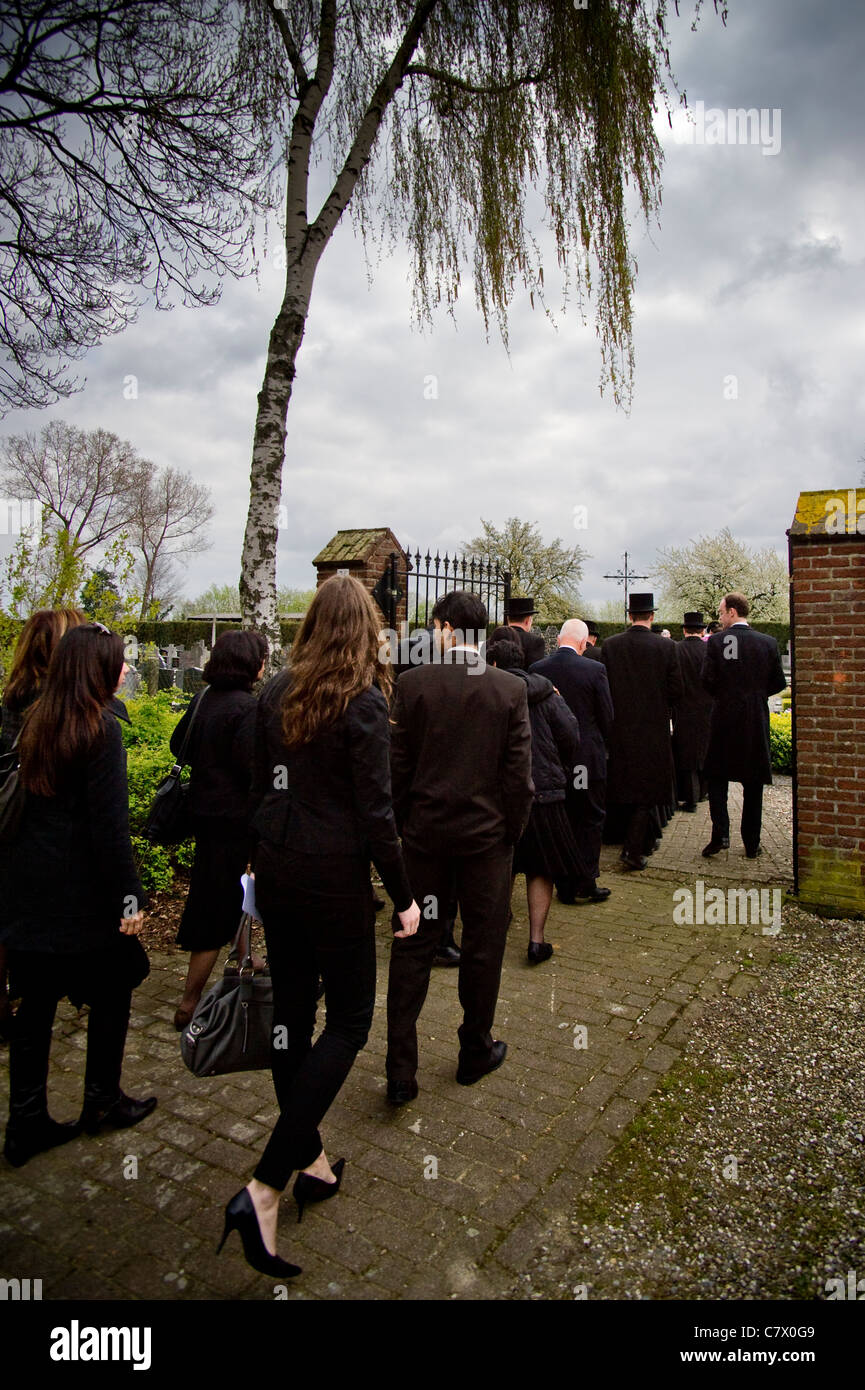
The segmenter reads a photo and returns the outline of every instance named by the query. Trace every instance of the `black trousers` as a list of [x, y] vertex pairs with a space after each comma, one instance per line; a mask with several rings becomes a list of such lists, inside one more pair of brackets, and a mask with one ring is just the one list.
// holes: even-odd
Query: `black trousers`
[[464, 1019], [458, 1031], [461, 1064], [470, 1070], [487, 1062], [492, 1046], [492, 1032], [508, 926], [512, 883], [512, 846], [503, 846], [477, 855], [426, 855], [404, 846], [404, 856], [409, 880], [422, 914], [416, 935], [392, 941], [387, 1000], [388, 1035], [386, 1069], [389, 1080], [413, 1080], [418, 1066], [417, 1021], [427, 994], [434, 954], [441, 937], [441, 913], [446, 911], [454, 882], [462, 924], [458, 992]]
[[[759, 847], [762, 822], [763, 781], [749, 781], [743, 783], [743, 808], [741, 822], [741, 833], [746, 852], [753, 852]], [[729, 783], [726, 779], [709, 777], [708, 781], [713, 840], [729, 838], [730, 823], [727, 804]]]
[[583, 789], [569, 789], [566, 798], [566, 807], [579, 851], [583, 872], [580, 883], [555, 885], [561, 896], [578, 895], [582, 892], [590, 892], [594, 887], [600, 871], [599, 863], [606, 810], [606, 778], [589, 779], [589, 785]]
[[[47, 1116], [47, 1084], [54, 1018], [59, 1000], [70, 993], [78, 1004], [86, 999], [90, 1006], [88, 1025], [84, 1091], [84, 1100], [105, 1108], [118, 1099], [124, 1049], [130, 1012], [132, 990], [129, 985], [106, 974], [103, 961], [91, 953], [65, 956], [9, 950], [9, 963], [13, 983], [20, 998], [10, 1038], [10, 1083], [9, 1126], [14, 1129]], [[120, 952], [117, 960], [125, 962], [125, 952]], [[92, 957], [95, 971], [87, 970]]]
[[[256, 1179], [281, 1192], [286, 1186], [291, 1172], [308, 1167], [323, 1152], [319, 1126], [347, 1078], [358, 1052], [365, 1045], [373, 1016], [376, 983], [375, 918], [370, 891], [368, 862], [350, 855], [339, 858], [288, 854], [283, 850], [263, 844], [256, 860], [256, 900], [263, 920], [274, 994], [274, 1033], [272, 1043], [272, 1069], [280, 1116], [255, 1172]], [[325, 984], [326, 1026], [314, 1044], [319, 974]]]

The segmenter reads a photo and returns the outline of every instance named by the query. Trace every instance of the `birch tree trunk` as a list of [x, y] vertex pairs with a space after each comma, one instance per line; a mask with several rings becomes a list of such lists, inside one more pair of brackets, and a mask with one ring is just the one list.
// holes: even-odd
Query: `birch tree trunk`
[[289, 143], [286, 200], [286, 280], [283, 301], [271, 332], [263, 382], [259, 393], [250, 478], [250, 501], [239, 586], [244, 626], [254, 626], [267, 638], [273, 660], [278, 660], [281, 644], [276, 597], [276, 557], [288, 410], [318, 262], [351, 198], [370, 156], [387, 108], [401, 83], [428, 20], [439, 0], [419, 0], [395, 55], [376, 86], [343, 165], [322, 208], [311, 224], [308, 219], [308, 177], [315, 125], [333, 78], [337, 17], [335, 0], [323, 0], [316, 71], [309, 77], [278, 10], [273, 14], [299, 85], [300, 94]]

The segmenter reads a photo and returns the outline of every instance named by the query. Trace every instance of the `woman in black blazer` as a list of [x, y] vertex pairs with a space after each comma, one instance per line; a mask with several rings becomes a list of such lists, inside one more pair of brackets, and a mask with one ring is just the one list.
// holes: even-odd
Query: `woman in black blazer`
[[[226, 1207], [223, 1243], [232, 1228], [239, 1229], [248, 1262], [259, 1271], [285, 1278], [301, 1271], [275, 1255], [278, 1203], [293, 1170], [299, 1173], [293, 1191], [299, 1205], [335, 1195], [341, 1181], [344, 1159], [330, 1167], [318, 1128], [366, 1041], [376, 998], [375, 917], [369, 883], [370, 858], [375, 863], [399, 916], [398, 937], [415, 933], [420, 914], [407, 881], [391, 805], [388, 704], [390, 673], [379, 653], [379, 619], [367, 590], [353, 577], [333, 576], [318, 590], [295, 639], [288, 668], [268, 683], [259, 700], [252, 802], [256, 899], [264, 926], [274, 994], [273, 1076], [281, 1113], [253, 1178]], [[313, 1046], [319, 975], [325, 983], [326, 1026]]]
[[[157, 1099], [137, 1100], [124, 1095], [119, 1084], [133, 988], [149, 973], [147, 958], [137, 938], [143, 919], [143, 894], [134, 864], [128, 825], [126, 758], [118, 720], [126, 711], [114, 695], [126, 672], [122, 639], [99, 624], [85, 624], [69, 630], [56, 647], [40, 696], [25, 718], [19, 741], [20, 783], [25, 793], [22, 820], [13, 838], [0, 844], [0, 938], [8, 949], [12, 990], [20, 999], [10, 1041], [10, 1106], [4, 1153], [14, 1166], [85, 1131], [134, 1125], [153, 1110]], [[47, 1082], [53, 1021], [58, 1000], [66, 994], [78, 1006], [90, 1003], [83, 1109], [78, 1123], [58, 1124], [48, 1115]]]
[[192, 727], [186, 757], [191, 769], [189, 803], [195, 839], [195, 853], [188, 894], [176, 942], [191, 953], [184, 993], [173, 1020], [178, 1032], [188, 1025], [221, 949], [237, 932], [243, 896], [240, 880], [249, 860], [248, 804], [252, 770], [256, 704], [251, 688], [263, 673], [268, 648], [263, 635], [251, 630], [226, 632], [217, 638], [202, 676], [209, 687], [195, 697], [174, 730], [170, 742], [171, 751], [178, 757], [191, 723]]

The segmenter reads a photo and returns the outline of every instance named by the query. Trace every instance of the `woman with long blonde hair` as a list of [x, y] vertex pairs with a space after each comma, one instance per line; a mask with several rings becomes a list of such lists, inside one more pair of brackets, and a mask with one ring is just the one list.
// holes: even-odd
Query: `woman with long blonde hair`
[[[293, 1190], [301, 1215], [305, 1204], [335, 1196], [343, 1176], [344, 1158], [330, 1165], [318, 1129], [367, 1039], [376, 997], [375, 917], [368, 879], [372, 859], [395, 906], [401, 937], [416, 932], [420, 914], [407, 880], [391, 805], [388, 702], [391, 674], [380, 653], [379, 617], [367, 589], [352, 577], [333, 576], [320, 587], [298, 631], [287, 668], [268, 683], [259, 699], [252, 795], [256, 902], [263, 921], [274, 992], [273, 1078], [281, 1113], [253, 1178], [226, 1206], [223, 1242], [233, 1228], [240, 1232], [247, 1261], [261, 1272], [285, 1278], [301, 1271], [275, 1255], [278, 1202], [292, 1172], [298, 1173]], [[319, 975], [325, 984], [326, 1026], [313, 1046]]]

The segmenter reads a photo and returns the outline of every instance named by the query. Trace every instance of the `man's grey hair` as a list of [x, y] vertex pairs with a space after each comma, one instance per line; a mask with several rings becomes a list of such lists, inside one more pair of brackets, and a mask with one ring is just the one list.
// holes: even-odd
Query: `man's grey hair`
[[579, 619], [574, 618], [565, 621], [560, 630], [559, 635], [560, 643], [564, 645], [571, 645], [576, 646], [588, 639], [589, 633], [586, 623]]

